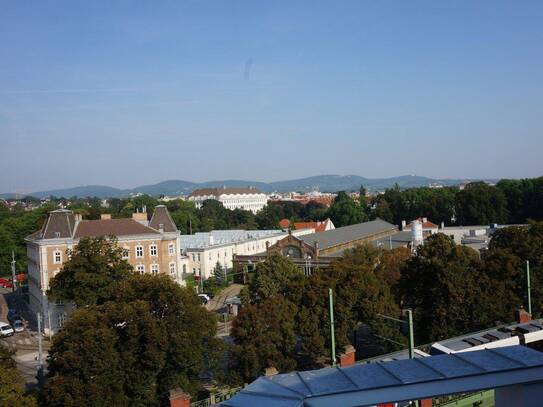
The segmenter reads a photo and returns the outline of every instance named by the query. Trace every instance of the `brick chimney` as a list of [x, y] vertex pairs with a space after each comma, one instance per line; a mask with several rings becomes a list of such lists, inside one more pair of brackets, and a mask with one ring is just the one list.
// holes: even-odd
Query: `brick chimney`
[[348, 345], [344, 347], [344, 351], [339, 355], [339, 363], [341, 367], [346, 367], [354, 364], [356, 360], [355, 359], [356, 350], [355, 349], [352, 345]]
[[272, 366], [264, 369], [264, 376], [273, 376], [278, 374], [278, 370], [274, 367]]
[[183, 392], [183, 390], [179, 388], [171, 390], [170, 389], [170, 394], [169, 398], [170, 402], [170, 407], [190, 407], [191, 402], [191, 398], [190, 394]]
[[148, 225], [147, 213], [145, 212], [136, 212], [132, 214], [132, 219], [146, 226]]
[[111, 214], [101, 214], [101, 220], [111, 220]]
[[515, 319], [517, 323], [521, 324], [528, 323], [532, 320], [532, 316], [525, 310], [522, 308], [515, 310]]

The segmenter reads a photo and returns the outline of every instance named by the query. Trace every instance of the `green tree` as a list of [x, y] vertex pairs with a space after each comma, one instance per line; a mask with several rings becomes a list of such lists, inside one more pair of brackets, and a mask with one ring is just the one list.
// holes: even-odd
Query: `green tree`
[[55, 335], [49, 357], [49, 372], [41, 396], [44, 405], [54, 406], [97, 405], [168, 405], [169, 389], [179, 387], [195, 395], [200, 387], [199, 375], [205, 370], [212, 368], [222, 350], [221, 344], [216, 337], [216, 321], [213, 315], [200, 306], [198, 299], [192, 291], [181, 287], [166, 276], [132, 275], [120, 283], [110, 299], [99, 305], [92, 305], [76, 310], [62, 331]]
[[483, 299], [481, 264], [478, 253], [472, 249], [464, 246], [456, 246], [452, 239], [442, 234], [436, 234], [429, 237], [423, 246], [419, 247], [416, 255], [407, 261], [401, 272], [400, 287], [400, 293], [405, 305], [413, 309], [416, 339], [418, 343], [440, 340], [485, 327], [489, 324], [489, 318], [482, 305]]
[[289, 285], [295, 280], [301, 280], [304, 276], [302, 272], [287, 258], [278, 253], [274, 253], [263, 262], [258, 264], [256, 271], [250, 282], [249, 288], [251, 303], [260, 303], [270, 298], [285, 297], [289, 291]]
[[505, 196], [501, 189], [482, 182], [475, 182], [467, 185], [464, 189], [456, 194], [456, 210], [457, 222], [461, 225], [484, 225], [492, 223], [505, 223], [508, 218]]
[[249, 382], [263, 374], [263, 370], [269, 367], [274, 367], [282, 372], [290, 371], [296, 368], [295, 352], [297, 340], [295, 328], [295, 316], [297, 312], [295, 304], [280, 297], [266, 299], [261, 303], [248, 305], [243, 308], [233, 323], [231, 334], [235, 344], [232, 350], [232, 362], [230, 369], [235, 372], [233, 380], [237, 382]]
[[4, 407], [33, 407], [37, 405], [36, 400], [31, 396], [25, 394], [24, 387], [24, 382], [18, 370], [15, 362], [12, 356], [14, 354], [0, 344], [0, 405]]
[[123, 250], [118, 247], [114, 238], [98, 237], [100, 238], [83, 238], [74, 248], [69, 259], [64, 264], [60, 272], [51, 280], [48, 295], [53, 299], [60, 299], [74, 303], [78, 306], [84, 306], [100, 304], [110, 299], [118, 288], [117, 284], [128, 277], [133, 271], [132, 267], [123, 257]]
[[328, 215], [331, 219], [336, 227], [346, 226], [363, 222], [368, 220], [367, 216], [360, 206], [343, 191], [340, 191], [337, 196], [334, 202], [330, 207], [328, 211]]

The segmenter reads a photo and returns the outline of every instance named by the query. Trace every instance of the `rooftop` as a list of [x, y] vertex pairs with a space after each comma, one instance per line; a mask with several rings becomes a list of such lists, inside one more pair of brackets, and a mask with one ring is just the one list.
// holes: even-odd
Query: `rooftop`
[[221, 405], [234, 407], [255, 406], [263, 407], [272, 406], [369, 406], [381, 403], [421, 399], [450, 394], [477, 391], [543, 380], [543, 354], [539, 352], [523, 346], [512, 346], [496, 349], [489, 349], [457, 354], [439, 355], [421, 358], [353, 365], [345, 368], [336, 367], [302, 372], [295, 372], [259, 378]]
[[372, 237], [371, 236], [386, 232], [394, 232], [398, 230], [396, 226], [380, 219], [376, 219], [376, 220], [338, 228], [328, 231], [310, 234], [300, 237], [303, 241], [313, 246], [317, 242], [320, 249], [324, 249], [349, 242]]
[[254, 187], [225, 187], [221, 188], [206, 188], [194, 190], [188, 197], [207, 196], [213, 196], [218, 197], [223, 194], [227, 195], [244, 194], [263, 194], [260, 190]]

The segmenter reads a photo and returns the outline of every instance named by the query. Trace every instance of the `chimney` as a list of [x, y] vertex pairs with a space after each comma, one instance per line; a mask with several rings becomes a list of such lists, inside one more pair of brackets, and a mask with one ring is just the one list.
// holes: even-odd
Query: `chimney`
[[159, 226], [159, 232], [163, 233], [164, 231], [164, 224], [160, 223]]
[[515, 319], [517, 323], [522, 324], [528, 323], [530, 322], [532, 318], [530, 314], [525, 310], [522, 308], [515, 310]]
[[264, 376], [268, 376], [267, 377], [276, 375], [278, 374], [278, 370], [274, 367], [272, 366], [264, 369]]
[[346, 367], [354, 364], [356, 360], [355, 358], [356, 354], [356, 352], [355, 348], [351, 345], [344, 346], [344, 350], [339, 356], [340, 367]]
[[81, 222], [82, 220], [82, 215], [78, 213], [74, 213], [74, 218], [75, 222]]
[[177, 389], [170, 390], [170, 394], [169, 398], [170, 402], [170, 407], [190, 407], [191, 403], [190, 402], [191, 398], [190, 394], [183, 392], [183, 390], [179, 388], [175, 388]]
[[406, 226], [406, 222], [407, 221], [403, 220], [401, 222], [401, 229], [404, 230]]
[[214, 236], [210, 235], [209, 236], [209, 244], [210, 246], [214, 245]]
[[148, 225], [147, 213], [143, 212], [137, 212], [132, 214], [132, 219], [146, 226]]
[[111, 214], [101, 214], [101, 220], [111, 220]]
[[267, 241], [265, 242], [266, 250], [266, 254], [268, 255], [270, 245], [269, 241]]
[[422, 220], [423, 223], [426, 223], [428, 221], [427, 218], [428, 217], [423, 217]]

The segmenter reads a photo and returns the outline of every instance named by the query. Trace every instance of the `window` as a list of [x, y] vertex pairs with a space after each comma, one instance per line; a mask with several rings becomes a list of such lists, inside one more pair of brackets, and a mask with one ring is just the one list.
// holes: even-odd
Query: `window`
[[59, 329], [64, 327], [65, 324], [67, 320], [67, 313], [59, 313], [57, 317], [57, 324]]
[[201, 260], [200, 253], [198, 253], [197, 256], [199, 263]]
[[136, 267], [136, 271], [141, 275], [143, 275], [145, 272], [145, 266], [143, 265], [137, 265]]
[[175, 275], [176, 273], [176, 264], [172, 262], [172, 263], [169, 264], [169, 268], [170, 272], [171, 275]]
[[153, 244], [154, 245], [150, 245], [150, 255], [153, 256], [157, 256], [157, 246]]
[[127, 248], [123, 248], [123, 253], [122, 255], [123, 259], [128, 259], [129, 257], [129, 249]]
[[172, 257], [175, 253], [175, 248], [174, 244], [169, 244], [168, 249], [170, 257], [171, 255]]
[[193, 268], [193, 274], [196, 274], [196, 268]]
[[151, 271], [152, 275], [156, 276], [157, 274], [158, 276], [159, 268], [158, 264], [152, 264], [151, 267]]
[[136, 257], [139, 258], [143, 257], [143, 246], [139, 245], [138, 247], [137, 245], [135, 249], [136, 253]]
[[62, 254], [60, 250], [56, 250], [54, 253], [54, 264], [58, 264], [62, 263]]
[[195, 255], [196, 254], [192, 253], [192, 261], [195, 261]]

